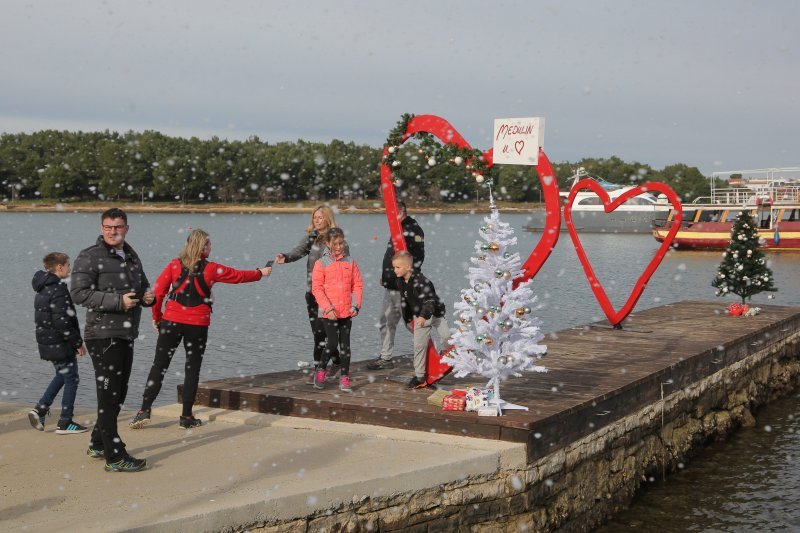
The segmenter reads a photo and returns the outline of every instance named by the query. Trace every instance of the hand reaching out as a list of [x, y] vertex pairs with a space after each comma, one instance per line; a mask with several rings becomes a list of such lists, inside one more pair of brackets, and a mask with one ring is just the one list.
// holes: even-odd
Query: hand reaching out
[[142, 299], [145, 304], [148, 305], [152, 304], [155, 299], [154, 293], [152, 292], [151, 288], [148, 288], [145, 292]]

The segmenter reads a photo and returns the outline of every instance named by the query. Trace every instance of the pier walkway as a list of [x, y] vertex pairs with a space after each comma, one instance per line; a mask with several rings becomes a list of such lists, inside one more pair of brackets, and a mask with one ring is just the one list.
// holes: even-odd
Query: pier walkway
[[[401, 382], [412, 373], [409, 358], [398, 358], [398, 367], [388, 371], [366, 371], [364, 361], [352, 365], [353, 394], [342, 394], [334, 384], [319, 392], [306, 383], [308, 375], [301, 370], [205, 382], [200, 385], [196, 415], [208, 423], [189, 432], [178, 428], [179, 404], [155, 409], [152, 423], [141, 431], [126, 428], [132, 412], [120, 415], [121, 432], [132, 455], [148, 458], [148, 469], [136, 474], [104, 473], [102, 462], [85, 456], [89, 435], [54, 435], [55, 420], [48, 419], [45, 433], [33, 430], [27, 420], [28, 405], [0, 403], [0, 531], [234, 531], [275, 524], [269, 531], [310, 531], [325, 528], [448, 530], [482, 527], [516, 532], [518, 528], [584, 530], [628, 504], [645, 472], [682, 460], [708, 437], [723, 436], [775, 391], [797, 385], [800, 374], [798, 340], [800, 309], [766, 305], [756, 317], [729, 317], [719, 302], [682, 302], [632, 314], [621, 332], [595, 323], [547, 335], [546, 374], [530, 374], [504, 382], [501, 395], [508, 401], [529, 407], [529, 411], [510, 411], [501, 417], [479, 417], [474, 413], [446, 412], [428, 403], [429, 390], [405, 391]], [[463, 380], [446, 377], [444, 387], [483, 384], [480, 377]], [[75, 418], [88, 426], [95, 414], [84, 409]]]

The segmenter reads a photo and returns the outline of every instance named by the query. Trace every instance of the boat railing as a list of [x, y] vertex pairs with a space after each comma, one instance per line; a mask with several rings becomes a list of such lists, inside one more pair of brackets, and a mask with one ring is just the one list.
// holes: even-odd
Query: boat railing
[[[666, 218], [657, 218], [651, 221], [651, 229], [668, 229], [672, 228], [675, 222], [674, 220], [670, 220]], [[681, 220], [680, 225], [681, 229], [687, 229], [693, 226], [694, 222], [691, 220]]]
[[758, 205], [763, 203], [784, 204], [800, 202], [800, 185], [780, 185], [766, 184], [761, 186], [734, 188], [715, 188], [710, 196], [698, 197], [691, 203], [698, 204], [731, 205]]

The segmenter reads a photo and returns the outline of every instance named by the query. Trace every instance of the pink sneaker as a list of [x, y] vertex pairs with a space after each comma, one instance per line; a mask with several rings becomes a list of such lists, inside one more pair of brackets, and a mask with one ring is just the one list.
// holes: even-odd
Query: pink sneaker
[[351, 393], [352, 392], [350, 379], [349, 376], [342, 376], [340, 379], [340, 391], [347, 393]]
[[314, 381], [313, 386], [317, 389], [323, 389], [326, 377], [326, 370], [317, 370], [314, 375]]

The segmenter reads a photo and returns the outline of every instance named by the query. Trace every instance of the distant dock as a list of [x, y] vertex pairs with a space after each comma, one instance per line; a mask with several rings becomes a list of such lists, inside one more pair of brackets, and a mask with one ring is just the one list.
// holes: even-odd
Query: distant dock
[[[351, 502], [316, 511], [352, 524], [378, 521], [390, 529], [415, 526], [464, 528], [482, 524], [513, 532], [523, 525], [538, 531], [587, 528], [597, 525], [628, 504], [645, 477], [674, 470], [709, 439], [718, 438], [753, 421], [752, 410], [800, 384], [800, 308], [763, 305], [761, 314], [753, 317], [731, 317], [724, 313], [724, 302], [687, 301], [631, 314], [623, 330], [611, 330], [598, 323], [562, 330], [547, 336], [548, 353], [542, 362], [550, 372], [513, 378], [503, 384], [503, 399], [529, 407], [529, 411], [509, 411], [501, 417], [478, 417], [475, 413], [444, 411], [426, 402], [431, 390], [406, 391], [398, 380], [411, 375], [410, 359], [401, 357], [395, 370], [367, 371], [363, 361], [352, 365], [353, 394], [342, 394], [334, 382], [320, 392], [307, 383], [309, 369], [201, 382], [197, 402], [209, 407], [328, 420], [521, 443], [525, 445], [527, 466], [465, 480], [455, 473], [451, 484], [407, 495], [411, 506], [416, 498], [440, 497], [440, 504], [414, 512], [394, 513], [391, 500], [370, 502], [370, 514]], [[446, 388], [483, 383], [480, 377], [458, 380], [448, 376], [440, 383]], [[479, 504], [482, 512], [470, 511]]]

